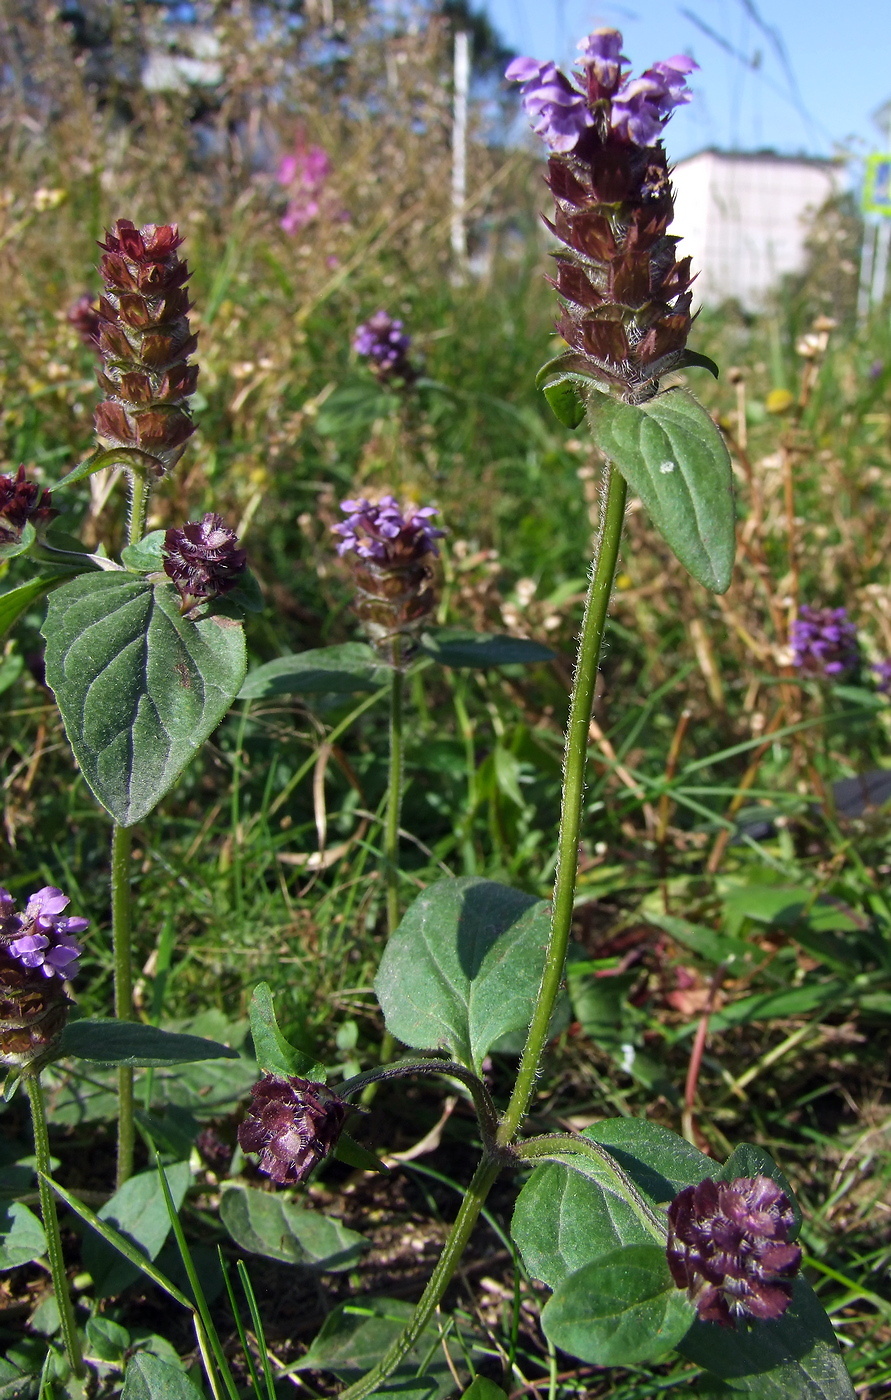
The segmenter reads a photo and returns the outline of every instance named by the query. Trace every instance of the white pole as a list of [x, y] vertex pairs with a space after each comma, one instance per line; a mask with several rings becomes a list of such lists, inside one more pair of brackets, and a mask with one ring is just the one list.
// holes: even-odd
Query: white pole
[[875, 260], [875, 247], [877, 232], [876, 226], [867, 216], [864, 220], [860, 273], [857, 306], [857, 319], [861, 323], [867, 319], [871, 305], [871, 298]]
[[465, 213], [467, 190], [467, 120], [470, 67], [470, 53], [469, 36], [466, 31], [456, 31], [454, 41], [454, 96], [453, 100], [451, 245], [456, 274], [460, 279], [467, 273], [467, 243]]
[[872, 285], [871, 304], [877, 308], [881, 308], [885, 295], [889, 249], [891, 245], [891, 218], [884, 216], [881, 220], [876, 237], [876, 250]]

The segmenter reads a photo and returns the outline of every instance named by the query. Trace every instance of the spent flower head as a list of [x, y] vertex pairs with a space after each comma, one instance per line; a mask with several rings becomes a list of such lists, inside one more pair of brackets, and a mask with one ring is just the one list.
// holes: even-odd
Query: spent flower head
[[353, 347], [357, 354], [368, 359], [371, 366], [378, 378], [385, 381], [392, 378], [399, 378], [409, 381], [415, 377], [415, 371], [407, 355], [412, 340], [405, 330], [403, 320], [392, 318], [385, 310], [380, 310], [356, 328], [353, 340]]
[[645, 402], [657, 392], [661, 375], [686, 363], [685, 346], [691, 324], [690, 259], [676, 260], [676, 239], [667, 232], [675, 211], [662, 131], [673, 111], [691, 98], [685, 79], [697, 65], [682, 54], [660, 61], [634, 79], [626, 72], [620, 32], [601, 28], [582, 41], [577, 80], [571, 80], [552, 63], [522, 57], [511, 62], [505, 76], [522, 84], [522, 104], [550, 152], [548, 182], [556, 202], [555, 218], [547, 225], [563, 246], [556, 255], [557, 275], [554, 282], [563, 302], [557, 328], [574, 358], [566, 369], [633, 403]]
[[305, 1180], [317, 1164], [332, 1152], [343, 1129], [348, 1109], [347, 1103], [324, 1085], [297, 1077], [281, 1078], [267, 1074], [254, 1086], [247, 1116], [238, 1128], [238, 1142], [244, 1152], [260, 1154], [259, 1169], [279, 1184], [293, 1184]]
[[805, 674], [815, 676], [834, 677], [855, 669], [860, 659], [856, 627], [850, 620], [844, 607], [833, 609], [803, 605], [790, 628], [790, 640], [793, 664]]
[[237, 585], [246, 568], [246, 551], [239, 547], [237, 535], [225, 525], [220, 514], [208, 512], [199, 521], [188, 522], [181, 528], [172, 527], [166, 531], [163, 546], [164, 570], [181, 595], [183, 612], [187, 612], [197, 604], [225, 594]]
[[99, 266], [105, 289], [99, 303], [99, 352], [103, 367], [97, 378], [107, 397], [95, 413], [96, 432], [110, 445], [141, 451], [149, 460], [153, 474], [160, 477], [176, 463], [194, 429], [187, 398], [195, 391], [198, 367], [187, 362], [198, 342], [189, 325], [188, 266], [177, 254], [182, 241], [176, 225], [147, 224], [138, 229], [128, 220], [118, 220], [99, 246], [104, 250]]
[[30, 523], [38, 528], [49, 523], [56, 513], [52, 506], [51, 492], [42, 488], [27, 478], [24, 466], [19, 466], [15, 475], [0, 475], [0, 544], [18, 544], [26, 524]]
[[667, 1259], [676, 1286], [686, 1290], [701, 1319], [733, 1329], [739, 1317], [769, 1320], [783, 1315], [792, 1297], [792, 1282], [800, 1267], [802, 1250], [789, 1241], [795, 1218], [789, 1198], [771, 1178], [763, 1175], [723, 1182], [708, 1179], [682, 1190], [669, 1205]]

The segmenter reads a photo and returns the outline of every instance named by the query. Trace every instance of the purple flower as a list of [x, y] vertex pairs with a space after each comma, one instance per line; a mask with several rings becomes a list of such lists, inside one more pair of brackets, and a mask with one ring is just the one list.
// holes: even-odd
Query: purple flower
[[260, 1154], [259, 1169], [280, 1184], [293, 1184], [304, 1180], [318, 1163], [332, 1152], [343, 1128], [347, 1112], [347, 1104], [324, 1085], [296, 1077], [284, 1079], [267, 1074], [254, 1086], [247, 1116], [238, 1129], [238, 1142], [244, 1152]]
[[854, 669], [860, 659], [855, 625], [848, 620], [846, 608], [829, 609], [803, 605], [789, 632], [793, 664], [809, 675], [835, 676]]
[[594, 125], [594, 118], [584, 93], [578, 91], [552, 61], [542, 63], [530, 58], [516, 58], [506, 69], [505, 78], [521, 83], [522, 104], [532, 123], [533, 129], [552, 150], [565, 153], [574, 149], [583, 131]]
[[24, 466], [19, 466], [16, 475], [0, 475], [0, 544], [17, 543], [26, 524], [30, 522], [37, 527], [47, 524], [57, 512], [52, 507], [52, 495], [27, 478]]
[[357, 354], [368, 358], [379, 377], [384, 379], [396, 375], [406, 378], [412, 378], [414, 373], [407, 354], [412, 338], [404, 331], [402, 320], [391, 318], [387, 312], [380, 310], [357, 327], [353, 340], [353, 347]]
[[876, 684], [877, 689], [880, 693], [887, 694], [891, 694], [891, 658], [882, 662], [873, 664], [871, 668], [875, 672], [877, 677]]
[[723, 1183], [708, 1179], [682, 1190], [669, 1206], [667, 1260], [676, 1287], [685, 1289], [703, 1321], [714, 1321], [727, 1328], [735, 1328], [737, 1318], [774, 1319], [784, 1314], [792, 1295], [792, 1281], [800, 1266], [802, 1249], [788, 1241], [795, 1219], [789, 1198], [771, 1178], [763, 1175]]
[[246, 566], [246, 551], [239, 548], [236, 533], [225, 526], [221, 516], [215, 513], [206, 513], [200, 522], [187, 522], [181, 529], [173, 528], [166, 531], [163, 548], [164, 570], [174, 583], [183, 601], [183, 610], [187, 611], [199, 602], [220, 596], [235, 587]]
[[587, 92], [579, 91], [551, 61], [543, 63], [531, 58], [517, 58], [507, 67], [505, 78], [522, 83], [522, 104], [532, 120], [533, 128], [553, 151], [566, 154], [576, 148], [585, 130], [598, 124], [594, 108], [609, 112], [604, 121], [624, 140], [643, 147], [655, 143], [674, 108], [691, 100], [685, 77], [699, 65], [685, 55], [677, 55], [657, 62], [640, 77], [630, 81], [622, 76], [622, 34], [614, 29], [599, 29], [580, 42], [581, 67], [585, 69]]
[[331, 528], [344, 538], [337, 548], [339, 556], [353, 551], [362, 558], [373, 560], [383, 565], [402, 566], [429, 554], [439, 555], [434, 540], [443, 536], [445, 532], [430, 525], [429, 521], [440, 512], [433, 506], [417, 508], [406, 506], [403, 511], [395, 498], [389, 495], [381, 498], [379, 503], [373, 504], [364, 498], [343, 501], [340, 508], [348, 513], [348, 520]]
[[612, 95], [620, 84], [623, 63], [628, 63], [627, 57], [621, 52], [623, 41], [622, 33], [614, 29], [604, 28], [596, 31], [581, 41], [578, 46], [582, 55], [580, 63], [597, 84], [599, 97]]
[[0, 947], [26, 968], [39, 969], [45, 977], [69, 978], [79, 971], [78, 959], [82, 950], [74, 935], [81, 933], [90, 925], [84, 917], [63, 915], [70, 901], [59, 888], [47, 886], [30, 896], [23, 914], [15, 913], [15, 903], [7, 890], [0, 888]]

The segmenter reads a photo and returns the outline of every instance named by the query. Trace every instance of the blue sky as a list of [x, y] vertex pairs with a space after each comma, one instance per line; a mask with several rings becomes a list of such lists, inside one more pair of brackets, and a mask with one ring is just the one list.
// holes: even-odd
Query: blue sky
[[508, 44], [525, 55], [573, 62], [576, 41], [593, 29], [606, 25], [623, 30], [626, 51], [637, 72], [655, 60], [681, 51], [690, 54], [701, 66], [691, 79], [696, 95], [692, 103], [674, 114], [665, 140], [671, 158], [679, 159], [709, 145], [746, 150], [768, 147], [786, 153], [831, 154], [843, 147], [861, 155], [876, 149], [891, 149], [891, 136], [883, 141], [870, 115], [891, 98], [891, 3], [887, 0], [848, 0], [842, 5], [825, 0], [626, 0], [482, 0], [482, 5]]

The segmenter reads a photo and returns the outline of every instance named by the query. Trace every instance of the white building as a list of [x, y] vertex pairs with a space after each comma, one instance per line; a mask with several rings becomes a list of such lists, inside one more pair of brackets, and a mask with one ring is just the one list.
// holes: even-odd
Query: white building
[[713, 306], [734, 297], [747, 309], [756, 309], [781, 275], [803, 270], [806, 254], [805, 243], [810, 222], [825, 201], [844, 187], [844, 168], [834, 161], [777, 155], [773, 153], [723, 153], [710, 148], [677, 163], [672, 177], [676, 193], [676, 213], [672, 231], [683, 238], [678, 255], [692, 254], [694, 272], [699, 273], [693, 287], [694, 305]]

